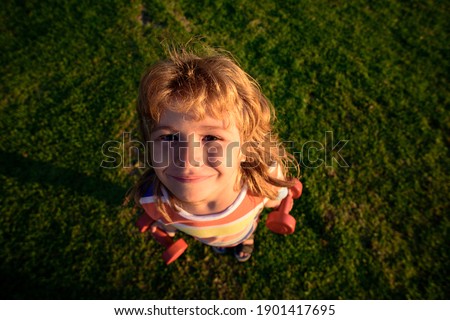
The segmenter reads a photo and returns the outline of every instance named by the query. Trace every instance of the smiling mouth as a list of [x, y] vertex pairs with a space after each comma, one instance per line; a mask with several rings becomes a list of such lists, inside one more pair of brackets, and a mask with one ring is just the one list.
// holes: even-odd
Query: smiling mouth
[[203, 181], [213, 176], [170, 176], [170, 177], [179, 182], [184, 183], [195, 183]]

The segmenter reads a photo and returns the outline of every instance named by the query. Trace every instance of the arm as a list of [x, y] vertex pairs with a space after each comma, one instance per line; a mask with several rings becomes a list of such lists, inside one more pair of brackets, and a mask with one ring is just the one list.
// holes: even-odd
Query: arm
[[154, 222], [151, 227], [151, 232], [153, 232], [158, 228], [166, 232], [170, 237], [174, 237], [177, 230], [176, 228], [170, 225], [167, 225], [162, 222], [158, 220], [159, 221]]
[[[277, 199], [272, 200], [268, 200], [265, 205], [266, 208], [276, 208], [280, 206], [282, 200], [286, 197], [288, 193], [288, 188], [272, 187], [278, 191], [278, 195]], [[283, 179], [285, 178], [279, 166], [276, 167], [268, 174], [272, 177], [279, 179]]]

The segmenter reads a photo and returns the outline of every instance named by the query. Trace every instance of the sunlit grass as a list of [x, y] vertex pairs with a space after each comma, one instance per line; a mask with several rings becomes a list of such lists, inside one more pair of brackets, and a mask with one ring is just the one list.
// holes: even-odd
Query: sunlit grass
[[[260, 299], [405, 299], [448, 299], [448, 257], [449, 130], [448, 49], [448, 5], [440, 1], [378, 1], [374, 3], [361, 1], [242, 1], [160, 1], [91, 3], [87, 1], [4, 3], [0, 21], [1, 62], [0, 131], [0, 226], [2, 298], [82, 298], [175, 299], [181, 298]], [[134, 181], [129, 168], [101, 169], [103, 142], [122, 139], [122, 133], [136, 130], [134, 110], [139, 78], [146, 67], [164, 56], [161, 41], [184, 41], [199, 35], [209, 45], [229, 50], [248, 73], [255, 77], [276, 108], [278, 116], [277, 128], [299, 156], [303, 146], [325, 146], [302, 164], [302, 180], [306, 189], [292, 212], [298, 220], [296, 233], [287, 237], [274, 234], [264, 227], [265, 214], [257, 231], [255, 253], [250, 261], [241, 265], [231, 256], [221, 257], [186, 236], [189, 247], [184, 255], [167, 268], [160, 258], [162, 247], [138, 233], [134, 225], [137, 213], [128, 206], [122, 206], [124, 194]], [[331, 149], [341, 140], [349, 141], [338, 154]], [[340, 161], [323, 162], [326, 153]], [[326, 131], [333, 133], [333, 143], [326, 139]]]

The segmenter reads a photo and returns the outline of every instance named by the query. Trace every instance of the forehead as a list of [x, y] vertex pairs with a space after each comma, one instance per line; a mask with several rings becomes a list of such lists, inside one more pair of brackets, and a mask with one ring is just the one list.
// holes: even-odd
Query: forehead
[[208, 116], [207, 115], [200, 119], [198, 119], [193, 115], [189, 113], [178, 112], [170, 110], [165, 110], [161, 115], [159, 120], [156, 124], [155, 129], [163, 126], [172, 127], [176, 129], [180, 129], [187, 130], [192, 129], [192, 130], [201, 128], [202, 129], [215, 129], [224, 131], [228, 131], [231, 133], [239, 133], [239, 132], [235, 124], [231, 119], [224, 117], [222, 119], [218, 119]]

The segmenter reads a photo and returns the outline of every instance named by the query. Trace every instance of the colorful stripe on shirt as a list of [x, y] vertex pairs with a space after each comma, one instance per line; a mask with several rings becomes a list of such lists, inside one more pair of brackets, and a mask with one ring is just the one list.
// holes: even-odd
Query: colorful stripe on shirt
[[162, 199], [166, 210], [172, 221], [168, 221], [156, 210], [156, 198], [153, 193], [153, 190], [147, 192], [145, 197], [141, 198], [140, 202], [148, 215], [153, 219], [160, 222], [170, 228], [175, 228], [185, 233], [194, 237], [207, 245], [224, 247], [237, 245], [249, 237], [257, 226], [257, 222], [259, 215], [263, 209], [267, 199], [253, 196], [247, 193], [247, 187], [244, 186], [237, 198], [226, 210], [218, 213], [207, 215], [197, 215], [189, 213], [179, 208], [173, 209], [169, 203], [167, 191], [163, 188], [163, 195]]

